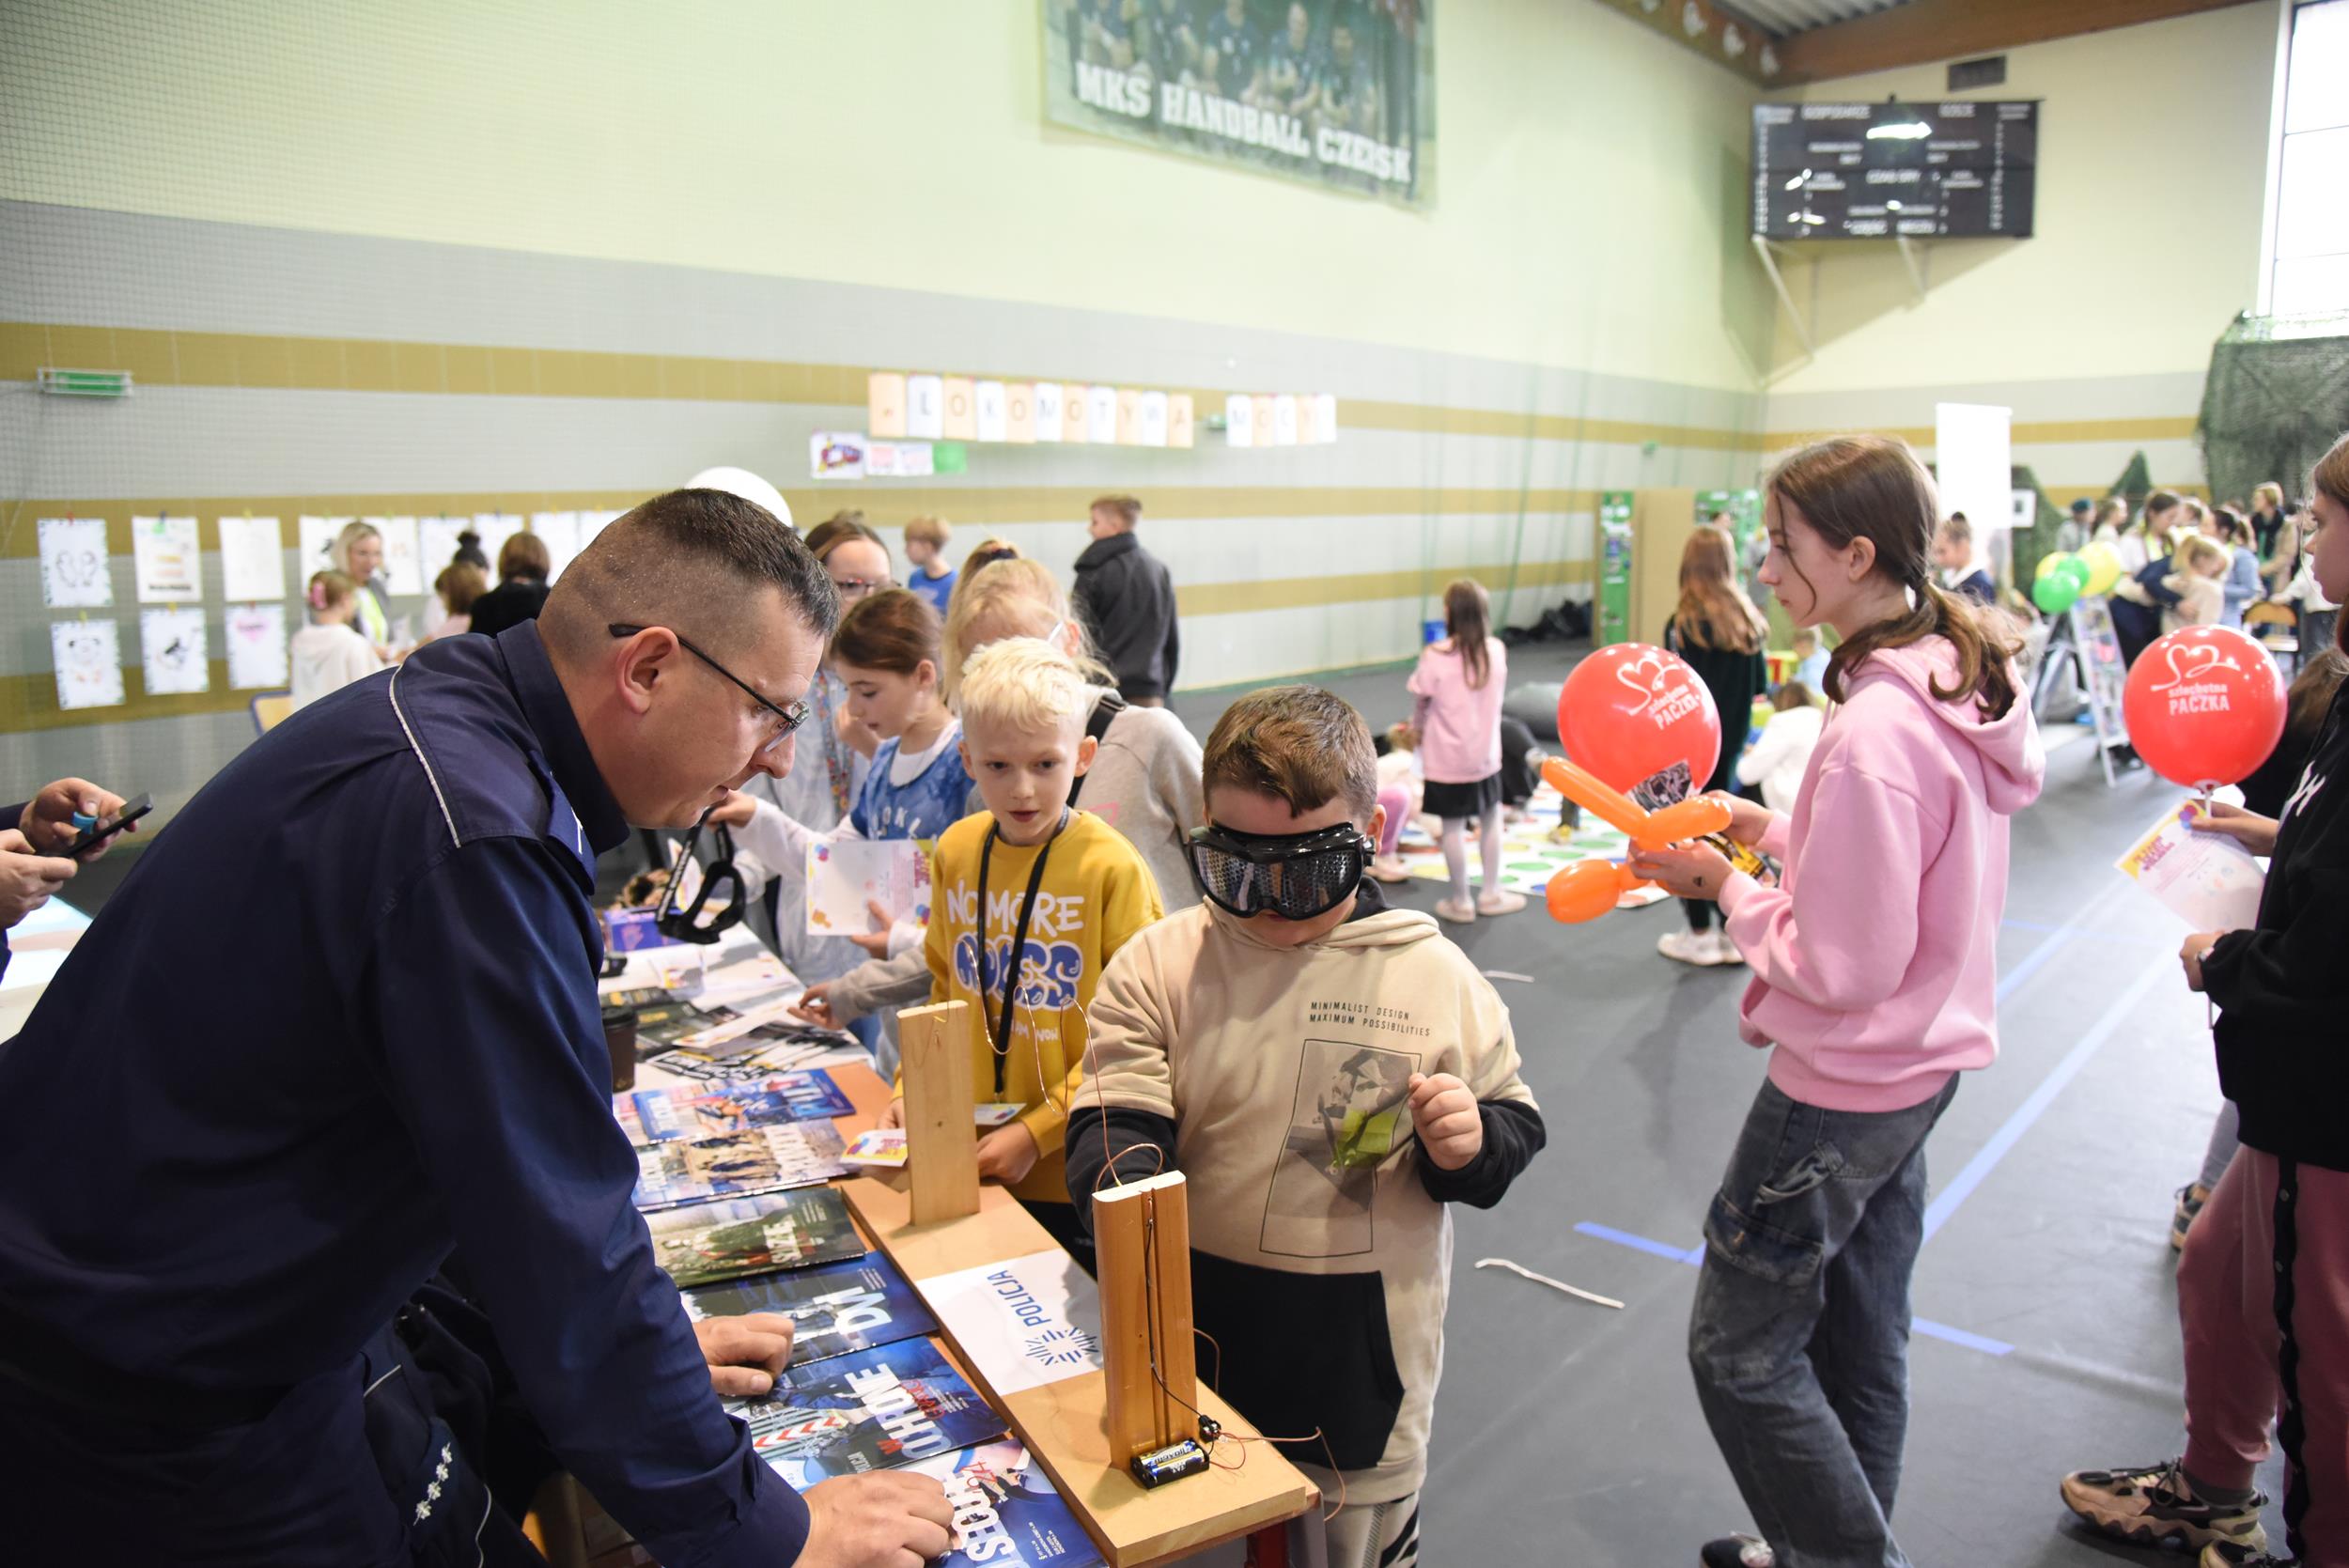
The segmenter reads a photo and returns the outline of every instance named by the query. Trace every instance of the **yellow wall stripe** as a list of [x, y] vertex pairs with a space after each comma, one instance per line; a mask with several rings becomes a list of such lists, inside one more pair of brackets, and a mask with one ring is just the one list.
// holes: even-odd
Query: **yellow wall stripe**
[[[298, 516], [439, 516], [627, 508], [646, 498], [643, 491], [461, 492], [437, 492], [111, 499], [31, 499], [10, 504], [0, 558], [38, 556], [38, 519], [71, 517], [106, 519], [111, 551], [129, 552], [132, 516], [197, 515], [203, 549], [218, 549], [216, 520], [223, 515], [277, 516], [291, 545]], [[1144, 494], [1148, 522], [1232, 518], [1322, 519], [1394, 516], [1553, 515], [1594, 512], [1597, 492], [1587, 489], [1423, 489], [1407, 487], [1243, 487], [1151, 486]], [[1084, 521], [1097, 487], [925, 487], [896, 489], [790, 489], [783, 492], [803, 530], [840, 508], [862, 508], [876, 527], [895, 527], [916, 514], [939, 514], [964, 527]]]
[[[2198, 422], [2196, 415], [2123, 419], [2017, 422], [2012, 426], [2012, 440], [2016, 446], [2084, 442], [2178, 441], [2193, 439]], [[1840, 434], [1869, 433], [1894, 438], [1917, 446], [1933, 446], [1938, 435], [1933, 427], [1903, 427], [1857, 430], [1770, 431], [1762, 440], [1766, 451], [1778, 453]]]

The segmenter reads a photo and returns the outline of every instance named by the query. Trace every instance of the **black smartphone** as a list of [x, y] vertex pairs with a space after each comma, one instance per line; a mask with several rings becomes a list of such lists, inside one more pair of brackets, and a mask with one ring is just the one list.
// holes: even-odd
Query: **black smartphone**
[[151, 797], [144, 793], [126, 801], [120, 813], [110, 818], [104, 818], [86, 831], [70, 846], [56, 853], [65, 858], [74, 858], [91, 848], [101, 839], [147, 815], [151, 809]]

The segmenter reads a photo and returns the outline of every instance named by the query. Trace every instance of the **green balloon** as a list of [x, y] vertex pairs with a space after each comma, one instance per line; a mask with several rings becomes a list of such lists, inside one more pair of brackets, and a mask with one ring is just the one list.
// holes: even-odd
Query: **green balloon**
[[2034, 573], [2034, 581], [2045, 578], [2057, 569], [2068, 557], [2065, 552], [2050, 551], [2038, 561]]
[[2066, 555], [2057, 569], [2060, 573], [2072, 579], [2078, 586], [2079, 591], [2084, 593], [2093, 575], [2093, 568], [2077, 554]]
[[2066, 571], [2058, 570], [2039, 579], [2032, 587], [2032, 599], [2039, 609], [2049, 615], [2061, 614], [2081, 596], [2081, 582]]

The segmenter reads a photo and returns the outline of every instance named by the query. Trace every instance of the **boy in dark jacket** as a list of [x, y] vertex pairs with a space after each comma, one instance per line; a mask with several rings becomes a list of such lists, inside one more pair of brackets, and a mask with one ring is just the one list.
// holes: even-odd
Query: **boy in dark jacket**
[[1094, 644], [1115, 675], [1120, 695], [1136, 706], [1162, 706], [1174, 682], [1179, 652], [1176, 603], [1171, 575], [1163, 563], [1142, 548], [1134, 533], [1142, 513], [1142, 502], [1129, 495], [1106, 495], [1093, 503], [1090, 514], [1091, 545], [1078, 557], [1072, 598]]

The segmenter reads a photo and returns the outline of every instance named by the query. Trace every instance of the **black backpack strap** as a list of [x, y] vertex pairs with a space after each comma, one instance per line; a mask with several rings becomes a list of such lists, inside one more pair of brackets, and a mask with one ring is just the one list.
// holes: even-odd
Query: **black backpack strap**
[[[1097, 703], [1087, 722], [1086, 734], [1095, 740], [1097, 749], [1117, 715], [1127, 709], [1129, 705], [1115, 691], [1106, 691]], [[1085, 781], [1085, 775], [1080, 774], [1073, 780], [1067, 801], [1069, 807], [1076, 807]]]

